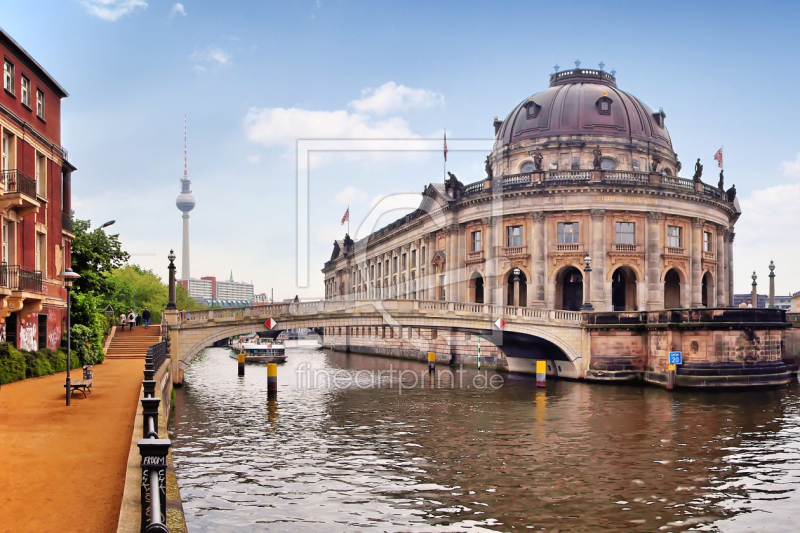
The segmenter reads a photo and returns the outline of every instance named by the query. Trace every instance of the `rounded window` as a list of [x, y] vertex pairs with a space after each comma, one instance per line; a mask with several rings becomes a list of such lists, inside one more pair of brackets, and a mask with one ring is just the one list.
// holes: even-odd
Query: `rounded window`
[[601, 169], [604, 170], [614, 170], [617, 168], [617, 164], [616, 160], [613, 159], [608, 157], [603, 157], [601, 160]]
[[534, 161], [525, 161], [520, 168], [520, 173], [527, 173], [532, 172], [536, 170]]
[[673, 174], [671, 169], [666, 167], [661, 170], [661, 172], [662, 174], [668, 176], [672, 176]]

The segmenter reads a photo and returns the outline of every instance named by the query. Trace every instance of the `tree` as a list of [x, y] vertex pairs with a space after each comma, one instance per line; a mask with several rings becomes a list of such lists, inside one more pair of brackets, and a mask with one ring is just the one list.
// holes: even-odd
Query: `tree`
[[75, 238], [72, 243], [71, 252], [71, 259], [72, 269], [82, 277], [74, 282], [74, 290], [78, 292], [92, 292], [96, 295], [102, 295], [109, 294], [110, 290], [108, 279], [114, 269], [122, 267], [129, 260], [129, 254], [123, 250], [117, 235], [108, 235], [100, 228], [90, 231], [91, 224], [90, 220], [83, 220], [75, 219], [73, 227]]

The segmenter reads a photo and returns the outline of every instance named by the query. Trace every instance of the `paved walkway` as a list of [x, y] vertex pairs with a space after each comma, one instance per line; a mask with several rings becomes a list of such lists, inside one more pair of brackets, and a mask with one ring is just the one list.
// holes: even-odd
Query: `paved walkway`
[[[64, 389], [65, 373], [3, 385], [0, 389], [0, 495], [0, 531], [85, 531], [108, 533], [116, 531], [123, 491], [129, 450], [142, 379], [143, 361], [139, 359], [116, 359], [94, 367], [93, 392], [85, 400], [80, 392], [73, 394], [71, 407], [66, 407]], [[81, 370], [72, 370], [72, 379], [81, 379]]]

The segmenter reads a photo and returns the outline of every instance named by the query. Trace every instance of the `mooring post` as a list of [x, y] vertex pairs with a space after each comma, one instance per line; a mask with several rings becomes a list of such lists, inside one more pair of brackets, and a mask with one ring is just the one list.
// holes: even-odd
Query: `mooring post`
[[435, 352], [428, 352], [428, 363], [429, 373], [435, 373], [435, 368], [436, 356]]
[[277, 396], [277, 363], [267, 363], [268, 389], [268, 397], [273, 398]]
[[238, 360], [238, 376], [244, 376], [245, 374], [245, 354], [244, 352], [240, 352], [237, 356]]
[[538, 360], [536, 362], [536, 387], [546, 387], [546, 361]]
[[670, 364], [668, 368], [667, 379], [667, 384], [666, 386], [667, 390], [673, 390], [675, 382], [676, 366], [675, 364]]

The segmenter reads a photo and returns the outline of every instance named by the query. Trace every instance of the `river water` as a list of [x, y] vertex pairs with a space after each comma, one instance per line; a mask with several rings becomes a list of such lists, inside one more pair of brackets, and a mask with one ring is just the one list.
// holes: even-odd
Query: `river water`
[[533, 378], [468, 368], [451, 376], [441, 364], [432, 386], [424, 363], [311, 349], [290, 349], [288, 362], [279, 366], [278, 400], [267, 400], [266, 365], [247, 364], [245, 378], [237, 377], [237, 363], [224, 348], [209, 348], [197, 356], [185, 371], [185, 387], [178, 389], [171, 433], [175, 463], [189, 531], [237, 532], [242, 531], [342, 532], [359, 531], [546, 531], [550, 532], [653, 531], [794, 532], [800, 530], [800, 390], [796, 384], [784, 390], [740, 393], [669, 392], [652, 387], [616, 386], [552, 380], [537, 391]]

